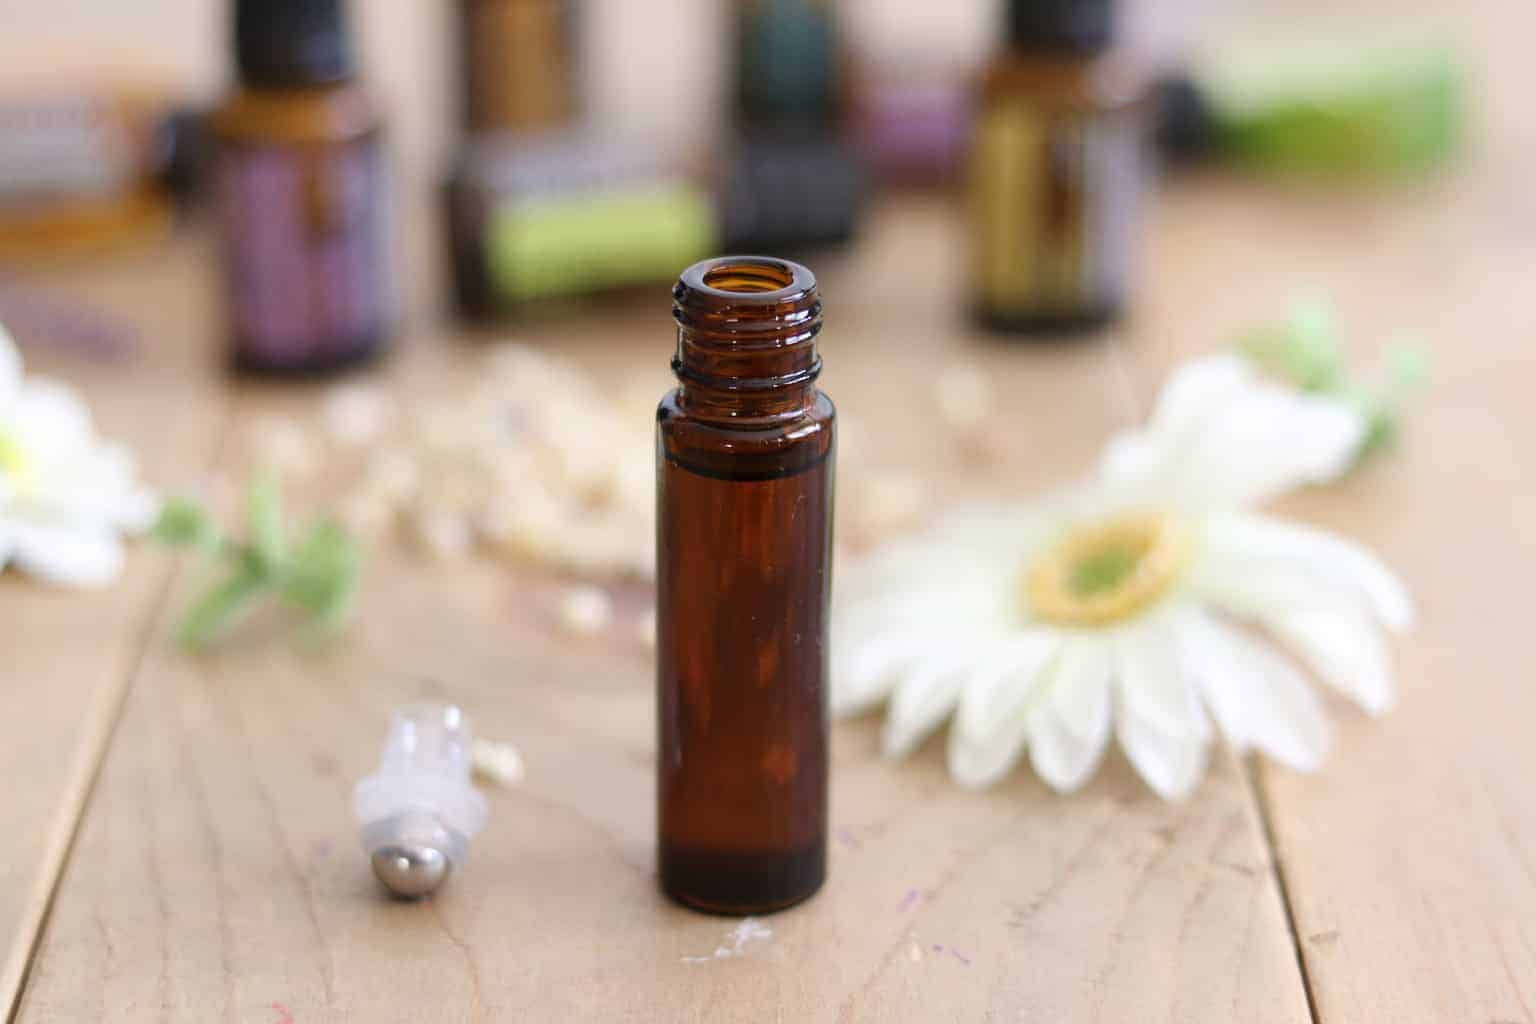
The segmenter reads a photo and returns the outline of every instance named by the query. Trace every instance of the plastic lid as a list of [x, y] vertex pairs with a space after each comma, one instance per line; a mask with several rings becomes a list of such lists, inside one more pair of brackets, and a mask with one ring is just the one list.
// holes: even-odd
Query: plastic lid
[[1114, 0], [1011, 0], [1008, 7], [1008, 28], [1010, 42], [1014, 47], [1084, 55], [1096, 53], [1109, 47], [1113, 41], [1115, 5]]
[[235, 0], [234, 39], [236, 58], [242, 80], [255, 85], [291, 86], [321, 84], [347, 79], [354, 71], [347, 30], [345, 0]]
[[[432, 820], [467, 841], [483, 828], [488, 812], [485, 799], [470, 783], [470, 725], [458, 706], [429, 704], [411, 705], [393, 714], [378, 770], [358, 783], [354, 792], [354, 810], [359, 823], [364, 827], [364, 844], [382, 841], [379, 832], [369, 827], [388, 822], [406, 822], [414, 818]], [[463, 856], [461, 842], [453, 855]]]

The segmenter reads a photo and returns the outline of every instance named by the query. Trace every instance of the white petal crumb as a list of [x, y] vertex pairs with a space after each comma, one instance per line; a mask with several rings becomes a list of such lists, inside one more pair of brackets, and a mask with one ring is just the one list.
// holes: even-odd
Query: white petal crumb
[[581, 585], [569, 588], [561, 597], [559, 609], [559, 619], [562, 629], [575, 636], [592, 637], [608, 628], [612, 623], [614, 616], [614, 606], [611, 596], [599, 586]]
[[935, 399], [940, 417], [944, 423], [955, 430], [970, 431], [982, 425], [995, 410], [995, 398], [991, 383], [982, 369], [974, 364], [963, 364], [946, 368], [935, 381]]
[[527, 768], [520, 752], [514, 744], [477, 738], [473, 743], [471, 753], [472, 766], [476, 776], [499, 787], [509, 788], [524, 780]]
[[424, 549], [433, 557], [444, 560], [462, 559], [469, 554], [473, 545], [474, 537], [470, 524], [464, 517], [441, 509], [427, 508], [418, 511], [414, 517], [414, 526], [417, 538]]
[[317, 470], [320, 460], [315, 445], [301, 425], [292, 419], [271, 416], [260, 421], [253, 427], [250, 436], [250, 443], [256, 457], [262, 465], [292, 479], [308, 477]]
[[850, 490], [849, 500], [851, 527], [855, 533], [867, 537], [876, 537], [913, 526], [920, 522], [929, 502], [930, 494], [923, 481], [913, 474], [895, 471], [869, 473]]
[[322, 422], [329, 437], [338, 444], [350, 447], [362, 446], [378, 438], [391, 422], [394, 411], [392, 399], [379, 389], [354, 386], [346, 386], [332, 390], [325, 399], [321, 411]]
[[368, 538], [376, 537], [389, 526], [394, 514], [392, 506], [380, 496], [366, 492], [360, 492], [345, 498], [340, 508], [340, 516], [343, 523], [361, 536]]
[[422, 470], [419, 463], [412, 456], [398, 449], [387, 448], [377, 452], [370, 461], [367, 471], [367, 488], [392, 501], [401, 501], [415, 496], [421, 489]]

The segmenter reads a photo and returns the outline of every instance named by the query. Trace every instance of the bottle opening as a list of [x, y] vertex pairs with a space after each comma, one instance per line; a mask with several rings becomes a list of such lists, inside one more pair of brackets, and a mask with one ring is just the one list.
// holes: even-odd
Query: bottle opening
[[790, 267], [780, 263], [767, 261], [753, 262], [742, 261], [719, 264], [706, 271], [702, 278], [705, 285], [721, 291], [740, 293], [758, 293], [782, 290], [794, 284], [794, 274]]
[[675, 301], [683, 307], [739, 310], [781, 307], [785, 310], [816, 302], [816, 279], [810, 270], [799, 264], [775, 257], [751, 255], [728, 255], [705, 260], [691, 266], [684, 271], [674, 292]]

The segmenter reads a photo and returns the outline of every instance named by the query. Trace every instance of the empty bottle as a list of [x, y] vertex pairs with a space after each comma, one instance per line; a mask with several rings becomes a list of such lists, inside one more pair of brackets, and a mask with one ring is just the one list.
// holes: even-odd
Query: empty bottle
[[673, 293], [679, 340], [673, 364], [679, 383], [658, 408], [658, 557], [659, 865], [662, 890], [682, 904], [721, 914], [752, 914], [786, 907], [813, 895], [825, 878], [828, 782], [827, 643], [833, 493], [834, 407], [815, 384], [822, 365], [815, 344], [821, 328], [821, 303], [812, 272], [795, 263], [759, 257], [724, 257], [698, 263], [684, 272]]

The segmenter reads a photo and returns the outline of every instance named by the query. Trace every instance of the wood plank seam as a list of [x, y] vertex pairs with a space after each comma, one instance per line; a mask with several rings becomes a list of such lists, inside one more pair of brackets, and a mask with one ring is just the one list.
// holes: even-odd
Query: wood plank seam
[[[1269, 862], [1269, 876], [1277, 892], [1312, 1024], [1321, 1024], [1311, 976], [1298, 929], [1292, 896], [1272, 824], [1271, 812], [1266, 793], [1256, 776], [1257, 769], [1251, 756], [1234, 754], [1250, 807], [1259, 825], [1260, 833]], [[1110, 341], [1111, 363], [1116, 376], [1123, 382], [1127, 404], [1134, 423], [1141, 424], [1151, 413], [1150, 404], [1142, 401], [1132, 360], [1123, 340], [1117, 336]], [[1153, 384], [1151, 393], [1155, 394], [1158, 384]]]
[[[108, 752], [133, 685], [147, 661], [150, 647], [162, 626], [164, 610], [185, 567], [179, 566], [167, 572], [147, 603], [133, 649], [122, 672], [111, 683], [107, 698], [98, 704], [80, 744], [76, 748], [63, 802], [51, 825], [42, 860], [40, 884], [21, 921], [21, 932], [28, 940], [14, 948], [0, 972], [0, 995], [4, 1000], [7, 1024], [17, 1019], [29, 977], [48, 926], [49, 917]], [[226, 422], [222, 440], [217, 444], [204, 472], [216, 465], [232, 433], [232, 425]]]
[[1267, 792], [1258, 777], [1259, 767], [1250, 760], [1244, 767], [1242, 774], [1246, 785], [1253, 797], [1265, 844], [1270, 854], [1272, 873], [1279, 891], [1285, 921], [1295, 953], [1310, 1016], [1314, 1024], [1321, 1024], [1312, 978], [1297, 919], [1290, 888], [1275, 836], [1271, 808]]

